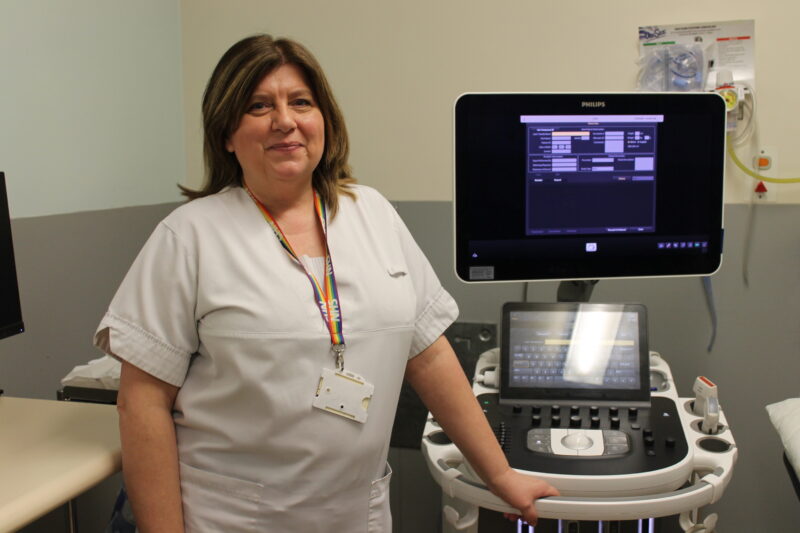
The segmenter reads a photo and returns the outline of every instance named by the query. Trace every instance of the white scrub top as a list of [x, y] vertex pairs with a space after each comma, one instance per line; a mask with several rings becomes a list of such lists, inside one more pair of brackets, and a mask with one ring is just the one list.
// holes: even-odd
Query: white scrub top
[[458, 310], [392, 206], [374, 189], [354, 185], [357, 201], [341, 194], [339, 213], [328, 224], [328, 241], [337, 280], [346, 346], [344, 365], [376, 386], [364, 425], [311, 407], [322, 368], [335, 368], [329, 333], [320, 315], [306, 272], [286, 253], [246, 191], [237, 186], [181, 206], [158, 225], [124, 279], [95, 335], [96, 346], [179, 388], [174, 408], [186, 532], [226, 531], [327, 532], [391, 532], [388, 491], [390, 471], [386, 462], [392, 425], [407, 360], [425, 349], [455, 320]]

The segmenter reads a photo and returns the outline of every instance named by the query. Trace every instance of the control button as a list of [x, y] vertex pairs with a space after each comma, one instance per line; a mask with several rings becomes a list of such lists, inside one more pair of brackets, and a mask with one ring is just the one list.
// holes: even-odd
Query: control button
[[653, 433], [653, 430], [650, 428], [644, 428], [643, 431], [643, 436], [646, 437], [652, 437]]
[[632, 430], [638, 430], [642, 427], [640, 425], [636, 423], [633, 423], [629, 425]]
[[553, 427], [559, 427], [561, 423], [561, 419], [560, 415], [553, 415], [551, 418], [551, 423]]
[[602, 432], [605, 449], [604, 455], [621, 455], [630, 452], [630, 442], [627, 434], [622, 431], [614, 430], [605, 430]]
[[572, 405], [570, 408], [570, 414], [573, 415], [578, 415], [580, 412], [580, 407], [576, 405]]
[[551, 413], [554, 414], [560, 414], [560, 409], [561, 409], [560, 405], [556, 404], [551, 406]]
[[604, 455], [620, 455], [624, 454], [628, 452], [629, 448], [627, 444], [606, 444], [605, 448]]
[[529, 431], [527, 435], [526, 444], [529, 450], [534, 452], [551, 454], [552, 450], [550, 444], [550, 431], [547, 429], [535, 429]]
[[672, 437], [667, 437], [665, 440], [666, 447], [673, 448], [676, 446], [676, 439]]
[[541, 412], [541, 406], [537, 405], [533, 405], [535, 406], [532, 406], [532, 413], [535, 414], [540, 414]]
[[593, 440], [581, 431], [576, 433], [571, 433], [564, 437], [560, 442], [567, 448], [575, 450], [584, 450], [590, 448], [593, 444]]
[[506, 434], [506, 427], [505, 422], [500, 422], [499, 426], [494, 430], [495, 435], [501, 447], [505, 446]]
[[522, 411], [522, 407], [519, 405], [514, 405], [512, 408], [513, 415], [514, 414], [520, 414]]
[[577, 415], [574, 415], [570, 417], [570, 427], [576, 428], [580, 428], [582, 420], [581, 417]]
[[535, 429], [529, 431], [528, 434], [530, 436], [534, 436], [538, 438], [541, 438], [549, 440], [550, 438], [550, 430], [545, 428]]
[[537, 426], [541, 425], [541, 415], [537, 414], [533, 414], [531, 418], [531, 422], [533, 426]]
[[620, 419], [617, 417], [612, 417], [610, 420], [610, 424], [611, 428], [616, 429], [620, 428]]
[[614, 417], [618, 416], [618, 409], [619, 408], [611, 406], [613, 407], [609, 407], [609, 415], [612, 417]]
[[590, 422], [592, 428], [598, 428], [600, 424], [600, 420], [599, 416], [592, 416]]
[[646, 455], [651, 457], [656, 455], [655, 451], [651, 449], [649, 450], [647, 450]]
[[599, 413], [599, 407], [597, 406], [590, 406], [590, 415], [593, 416], [597, 416]]
[[602, 455], [620, 455], [628, 453], [630, 450], [630, 442], [626, 433], [622, 431], [618, 431], [610, 429], [603, 430], [603, 442], [605, 445], [605, 451]]
[[552, 453], [551, 449], [549, 444], [537, 443], [535, 444], [528, 444], [528, 449], [533, 452], [543, 453], [548, 454]]
[[637, 418], [638, 414], [638, 408], [634, 407], [630, 407], [628, 410], [628, 415], [629, 419], [634, 420]]
[[655, 440], [652, 436], [648, 436], [644, 438], [644, 445], [650, 447], [654, 445]]

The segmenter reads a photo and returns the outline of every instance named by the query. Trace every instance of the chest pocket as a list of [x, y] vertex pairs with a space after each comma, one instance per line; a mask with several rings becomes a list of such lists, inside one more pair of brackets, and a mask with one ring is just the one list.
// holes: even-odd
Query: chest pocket
[[391, 278], [400, 278], [405, 276], [408, 274], [407, 269], [405, 265], [395, 264], [390, 264], [386, 269]]
[[409, 270], [398, 250], [388, 250], [384, 249], [363, 249], [360, 253], [337, 258], [334, 250], [334, 266], [342, 300], [342, 311], [345, 323], [345, 338], [349, 332], [370, 331], [409, 327], [413, 325], [415, 319], [416, 297]]

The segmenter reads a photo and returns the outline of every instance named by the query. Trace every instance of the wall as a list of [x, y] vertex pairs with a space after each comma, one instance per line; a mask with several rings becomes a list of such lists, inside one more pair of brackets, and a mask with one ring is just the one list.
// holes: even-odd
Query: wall
[[[740, 151], [742, 160], [750, 162], [749, 151], [759, 144], [775, 147], [780, 155], [778, 163], [783, 175], [800, 175], [800, 156], [790, 141], [800, 135], [800, 124], [786, 111], [794, 109], [794, 88], [800, 84], [800, 72], [786, 66], [786, 54], [800, 39], [792, 23], [800, 14], [800, 4], [786, 0], [710, 2], [679, 0], [658, 3], [635, 0], [552, 2], [509, 0], [486, 2], [453, 0], [388, 2], [357, 0], [326, 2], [302, 0], [288, 4], [258, 0], [235, 0], [223, 3], [210, 0], [182, 1], [185, 128], [187, 143], [187, 182], [198, 183], [201, 178], [199, 105], [202, 90], [216, 61], [229, 45], [248, 34], [263, 32], [295, 38], [307, 45], [317, 56], [326, 71], [346, 117], [352, 140], [352, 161], [357, 177], [396, 200], [450, 200], [452, 168], [452, 105], [459, 93], [483, 91], [623, 91], [635, 88], [638, 26], [748, 19], [756, 20], [756, 63], [758, 95], [758, 133], [754, 145]], [[752, 182], [730, 164], [726, 198], [728, 202], [749, 201]], [[800, 202], [800, 184], [780, 186], [778, 201]]]
[[180, 25], [178, 3], [149, 0], [134, 2], [82, 0], [63, 2], [28, 0], [21, 2], [7, 0], [0, 3], [0, 69], [2, 76], [0, 107], [0, 170], [6, 173], [13, 218], [160, 203], [179, 199], [175, 184], [183, 181], [184, 173], [180, 62]]

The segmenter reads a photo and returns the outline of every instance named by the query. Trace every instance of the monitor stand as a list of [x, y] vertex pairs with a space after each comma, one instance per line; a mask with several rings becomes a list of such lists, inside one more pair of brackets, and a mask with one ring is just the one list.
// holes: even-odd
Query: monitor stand
[[569, 280], [567, 281], [561, 281], [558, 287], [557, 294], [557, 302], [588, 302], [590, 298], [595, 285], [597, 284], [599, 280]]

